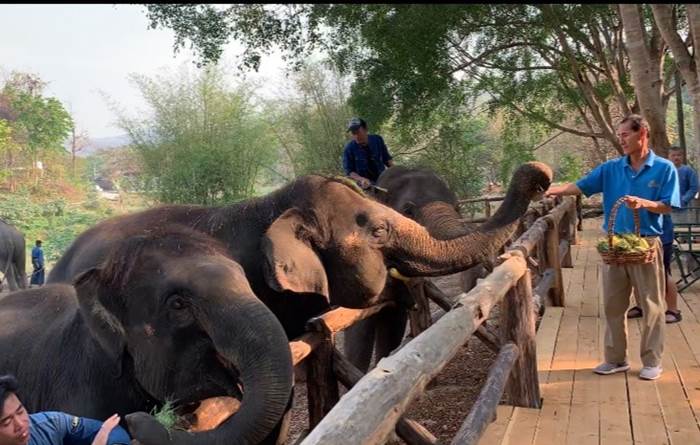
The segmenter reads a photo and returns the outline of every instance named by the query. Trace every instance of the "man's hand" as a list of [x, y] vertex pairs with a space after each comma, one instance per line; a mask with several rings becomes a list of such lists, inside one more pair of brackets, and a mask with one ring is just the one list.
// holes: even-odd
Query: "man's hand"
[[362, 189], [366, 189], [371, 185], [371, 181], [369, 179], [362, 177], [360, 177], [356, 179], [356, 180], [358, 184]]
[[103, 423], [102, 426], [96, 435], [91, 445], [106, 445], [108, 440], [109, 435], [114, 428], [119, 424], [120, 418], [118, 414], [114, 414]]
[[647, 208], [649, 201], [645, 199], [639, 197], [628, 195], [624, 195], [624, 201], [627, 206], [632, 209], [638, 209]]

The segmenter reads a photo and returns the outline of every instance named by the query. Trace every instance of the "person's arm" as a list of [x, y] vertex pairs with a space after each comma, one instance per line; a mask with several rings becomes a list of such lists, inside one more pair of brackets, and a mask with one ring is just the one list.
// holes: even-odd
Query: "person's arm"
[[679, 208], [681, 204], [680, 197], [678, 174], [675, 167], [670, 166], [664, 178], [660, 187], [659, 199], [655, 201], [650, 200], [635, 196], [628, 195], [624, 196], [626, 205], [632, 209], [645, 209], [651, 212], [659, 214], [670, 214], [673, 208]]
[[119, 424], [120, 418], [118, 414], [114, 414], [103, 423], [98, 432], [93, 440], [91, 445], [107, 445], [110, 434], [114, 428]]
[[624, 199], [627, 206], [632, 209], [645, 209], [651, 212], [659, 214], [666, 214], [671, 213], [673, 207], [661, 201], [654, 201], [648, 200], [640, 197], [629, 195], [625, 195]]
[[565, 183], [567, 184], [555, 185], [551, 185], [545, 193], [546, 196], [556, 196], [577, 195], [582, 193], [581, 191], [575, 183]]
[[688, 167], [688, 175], [689, 187], [685, 194], [681, 197], [681, 201], [682, 207], [687, 207], [688, 205], [698, 192], [698, 177], [696, 172], [692, 167]]
[[[131, 442], [131, 438], [124, 428], [117, 425], [119, 421], [119, 417], [115, 415], [111, 417], [104, 423], [94, 419], [74, 416], [64, 413], [56, 412], [51, 414], [53, 422], [59, 434], [63, 439], [63, 443], [74, 445], [129, 445]], [[99, 435], [104, 438], [104, 442], [94, 442]]]

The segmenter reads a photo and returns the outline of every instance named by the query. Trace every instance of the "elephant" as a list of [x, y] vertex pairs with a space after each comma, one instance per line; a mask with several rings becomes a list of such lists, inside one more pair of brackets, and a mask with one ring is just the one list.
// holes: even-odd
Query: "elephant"
[[[424, 226], [435, 239], [448, 240], [461, 237], [475, 230], [485, 230], [503, 225], [507, 221], [511, 221], [509, 236], [495, 237], [489, 251], [494, 256], [515, 231], [517, 227], [512, 218], [513, 207], [517, 208], [518, 213], [526, 211], [528, 201], [521, 182], [527, 174], [521, 169], [514, 174], [504, 203], [495, 214], [478, 229], [464, 223], [458, 209], [458, 198], [441, 177], [429, 169], [395, 166], [384, 171], [377, 180], [377, 187], [387, 191], [375, 194], [376, 199]], [[356, 324], [344, 332], [344, 349], [350, 360], [359, 370], [367, 371], [374, 350], [378, 358], [386, 356], [400, 344], [404, 336], [408, 314], [405, 307], [398, 307], [385, 310], [371, 318]], [[462, 285], [465, 290], [469, 290], [476, 284], [476, 280], [486, 275], [490, 269], [491, 258], [487, 255], [482, 258], [486, 264], [479, 264], [464, 272], [462, 278]], [[407, 294], [408, 290], [402, 281], [394, 279], [389, 279], [384, 293], [395, 295], [392, 298]]]
[[23, 289], [27, 287], [25, 271], [26, 265], [26, 256], [24, 235], [13, 226], [0, 219], [0, 272], [2, 272], [5, 280], [8, 284], [9, 290], [13, 291], [19, 289]]
[[[286, 335], [277, 318], [254, 294], [240, 265], [229, 258], [227, 248], [207, 235], [183, 226], [171, 224], [148, 230], [136, 227], [119, 233], [125, 237], [113, 245], [103, 260], [84, 270], [70, 284], [58, 283], [11, 293], [0, 302], [0, 374], [12, 373], [22, 380], [21, 398], [29, 410], [58, 410], [81, 416], [104, 419], [116, 412], [124, 417], [133, 437], [144, 445], [167, 444], [242, 444], [275, 443], [290, 402], [293, 383], [292, 359]], [[242, 400], [239, 411], [213, 430], [194, 433], [178, 430], [165, 433], [169, 437], [153, 439], [153, 431], [167, 431], [146, 412], [170, 399], [181, 409], [192, 409], [199, 400], [227, 395]]]
[[551, 182], [553, 172], [546, 164], [532, 162], [522, 165], [515, 174], [509, 204], [481, 229], [452, 240], [434, 239], [423, 226], [365, 195], [344, 180], [316, 175], [301, 176], [268, 195], [218, 207], [186, 205], [167, 205], [108, 219], [82, 233], [57, 263], [49, 276], [49, 282], [64, 282], [98, 263], [129, 227], [153, 228], [171, 221], [186, 225], [220, 240], [227, 246], [230, 256], [242, 266], [254, 292], [277, 316], [290, 340], [304, 333], [307, 320], [335, 306], [362, 308], [381, 302], [390, 267], [407, 276], [440, 276], [465, 270], [491, 256], [495, 245], [501, 245], [511, 236], [519, 217], [524, 213], [532, 199], [545, 191]]

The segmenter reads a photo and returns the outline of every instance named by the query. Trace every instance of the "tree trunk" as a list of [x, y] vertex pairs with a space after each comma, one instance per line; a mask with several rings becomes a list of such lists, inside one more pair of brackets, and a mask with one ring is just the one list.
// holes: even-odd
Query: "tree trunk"
[[630, 63], [630, 69], [636, 95], [638, 99], [642, 114], [648, 122], [650, 129], [650, 145], [657, 154], [666, 157], [670, 145], [666, 130], [666, 123], [665, 108], [663, 104], [663, 84], [658, 67], [653, 66], [656, 61], [652, 59], [652, 52], [647, 45], [639, 5], [633, 4], [619, 4], [619, 13], [623, 23]]
[[[700, 81], [697, 70], [698, 62], [696, 55], [691, 56], [684, 41], [677, 32], [673, 15], [673, 5], [655, 4], [652, 7], [654, 18], [663, 38], [669, 46], [679, 70], [685, 81], [689, 92], [693, 100], [693, 124], [695, 132], [695, 149], [693, 155], [696, 162], [700, 161], [700, 113]], [[694, 54], [700, 47], [700, 35], [696, 34], [700, 31], [700, 8], [696, 5], [687, 5], [688, 19], [690, 30], [693, 36]]]

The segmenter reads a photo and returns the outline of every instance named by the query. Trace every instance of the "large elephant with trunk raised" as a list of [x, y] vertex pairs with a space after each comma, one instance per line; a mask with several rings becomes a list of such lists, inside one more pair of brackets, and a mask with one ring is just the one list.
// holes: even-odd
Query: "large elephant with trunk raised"
[[[464, 223], [459, 212], [458, 198], [441, 177], [429, 169], [398, 166], [385, 170], [377, 181], [377, 186], [387, 191], [376, 193], [376, 199], [424, 226], [432, 237], [441, 240], [456, 239], [477, 231], [489, 232], [498, 227], [502, 228], [499, 235], [492, 237], [490, 245], [482, 258], [486, 264], [478, 264], [463, 273], [462, 284], [466, 289], [473, 287], [477, 278], [485, 276], [493, 258], [517, 229], [518, 219], [527, 209], [532, 195], [529, 182], [532, 168], [544, 168], [541, 163], [526, 164], [515, 172], [503, 204], [493, 216], [478, 228]], [[344, 340], [345, 350], [349, 358], [360, 370], [367, 371], [374, 350], [378, 358], [384, 357], [399, 345], [404, 336], [408, 314], [404, 307], [388, 308], [371, 318], [356, 324], [345, 331]], [[390, 278], [384, 291], [392, 298], [407, 294], [408, 290], [403, 282]]]
[[129, 228], [155, 228], [168, 222], [177, 222], [208, 234], [220, 240], [228, 247], [229, 253], [243, 268], [255, 294], [277, 315], [289, 337], [293, 338], [303, 333], [306, 321], [334, 305], [356, 308], [367, 307], [382, 300], [389, 268], [394, 267], [404, 276], [436, 276], [459, 272], [490, 257], [496, 245], [500, 245], [512, 234], [514, 226], [532, 199], [547, 189], [552, 178], [551, 168], [542, 163], [529, 163], [520, 167], [515, 175], [510, 204], [479, 230], [451, 240], [435, 239], [424, 227], [394, 210], [364, 195], [343, 181], [314, 175], [301, 177], [269, 195], [222, 207], [164, 206], [104, 221], [80, 235], [52, 270], [48, 282], [67, 281], [98, 263]]
[[[125, 417], [132, 435], [144, 445], [177, 444], [240, 444], [275, 443], [290, 399], [293, 381], [291, 356], [286, 335], [277, 318], [254, 294], [240, 265], [229, 258], [227, 248], [214, 239], [186, 227], [168, 224], [147, 230], [139, 227], [123, 227], [118, 234], [123, 238], [111, 244], [103, 259], [83, 269], [72, 285], [58, 284], [13, 293], [0, 300], [0, 374], [13, 373], [21, 379], [21, 399], [29, 410], [60, 410], [77, 415], [105, 419], [115, 412]], [[242, 400], [239, 411], [214, 430], [195, 433], [176, 430], [154, 440], [153, 432], [166, 431], [146, 412], [170, 399], [181, 410], [193, 410], [197, 401], [218, 396], [230, 396]]]
[[[26, 288], [26, 278], [25, 274], [26, 266], [26, 255], [24, 235], [13, 226], [0, 219], [0, 270], [11, 291]], [[0, 281], [0, 290], [2, 290], [2, 284]]]

